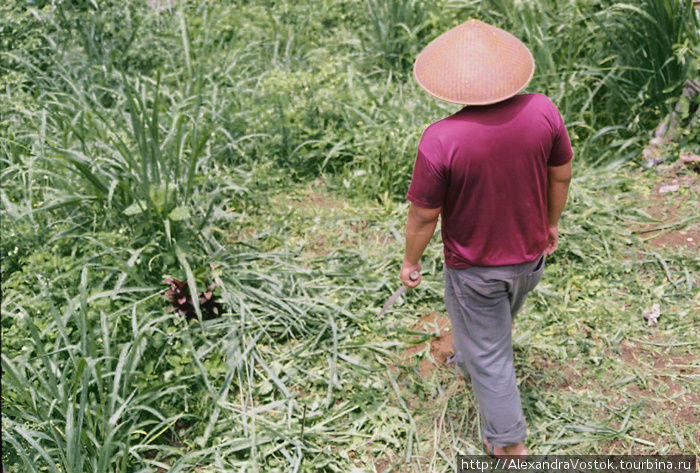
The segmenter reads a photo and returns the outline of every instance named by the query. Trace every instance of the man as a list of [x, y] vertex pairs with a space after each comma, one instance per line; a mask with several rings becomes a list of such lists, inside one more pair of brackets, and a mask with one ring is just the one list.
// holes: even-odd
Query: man
[[565, 205], [571, 173], [572, 150], [567, 132], [556, 106], [541, 94], [517, 94], [527, 85], [534, 71], [534, 60], [526, 46], [509, 33], [476, 20], [471, 20], [434, 39], [417, 58], [413, 72], [419, 84], [431, 94], [443, 100], [468, 105], [460, 111], [429, 126], [422, 135], [407, 199], [411, 202], [407, 219], [405, 253], [400, 275], [402, 281], [409, 289], [418, 285], [422, 279], [412, 280], [409, 274], [420, 269], [420, 258], [433, 234], [440, 214], [445, 261], [445, 302], [452, 326], [456, 364], [463, 373], [469, 373], [481, 412], [484, 445], [492, 455], [527, 455], [524, 443], [527, 433], [514, 371], [511, 335], [512, 321], [527, 295], [538, 283], [544, 270], [544, 258], [556, 249], [558, 241], [558, 222]]

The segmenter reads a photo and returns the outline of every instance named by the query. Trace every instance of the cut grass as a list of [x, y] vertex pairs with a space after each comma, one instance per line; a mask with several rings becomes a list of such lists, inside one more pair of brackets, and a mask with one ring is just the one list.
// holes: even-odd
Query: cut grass
[[[692, 329], [698, 322], [694, 308], [697, 284], [675, 287], [667, 281], [669, 272], [674, 280], [688, 273], [693, 282], [697, 276], [698, 260], [674, 253], [673, 249], [660, 250], [668, 262], [666, 270], [657, 260], [637, 259], [637, 250], [645, 244], [622, 225], [647, 185], [640, 174], [621, 169], [601, 173], [587, 169], [574, 180], [571, 203], [562, 223], [563, 236], [559, 253], [550, 260], [545, 278], [516, 324], [517, 368], [531, 432], [530, 444], [538, 453], [657, 453], [686, 452], [697, 444], [698, 431], [692, 416], [693, 394], [698, 388], [696, 360], [690, 350], [700, 342]], [[383, 364], [399, 366], [399, 372], [375, 370], [366, 375], [387, 379], [393, 390], [381, 406], [394, 408], [394, 428], [408, 436], [399, 444], [368, 440], [340, 447], [351, 464], [367, 466], [408, 462], [415, 471], [440, 471], [448, 468], [455, 454], [480, 451], [478, 419], [471, 391], [451, 371], [441, 367], [427, 382], [417, 374], [418, 359], [405, 363], [399, 355], [418, 314], [443, 310], [441, 294], [440, 247], [435, 240], [425, 261], [426, 275], [424, 283], [381, 319], [369, 318], [374, 312], [371, 307], [358, 308], [354, 314], [363, 320], [353, 331], [349, 325], [343, 330], [355, 340], [373, 343], [399, 342], [379, 357]], [[363, 248], [360, 242], [376, 233], [391, 234], [391, 226], [400, 226], [406, 205], [373, 205], [327, 193], [317, 182], [312, 188], [303, 185], [287, 194], [293, 213], [274, 202], [272, 207], [286, 217], [285, 238], [279, 243], [297, 257], [301, 267], [315, 268], [320, 261], [330, 265], [336, 255], [351, 252], [369, 264], [363, 274], [376, 279], [381, 297], [374, 297], [377, 310], [395, 287], [401, 247], [400, 239], [389, 239], [385, 244]], [[689, 364], [669, 363], [667, 369], [647, 371], [642, 365], [621, 355], [634, 340], [658, 344], [667, 359], [684, 360]], [[658, 329], [648, 329], [640, 314], [655, 301], [661, 301], [665, 314]], [[366, 224], [359, 234], [354, 230], [358, 212]], [[595, 226], [591, 221], [590, 208], [604, 216]], [[366, 252], [383, 264], [373, 267]], [[354, 287], [357, 296], [373, 289]], [[322, 249], [314, 237], [326, 236]], [[695, 192], [688, 205], [699, 200]], [[325, 274], [337, 276], [330, 267]], [[664, 435], [661, 442], [653, 432]], [[640, 384], [642, 390], [629, 389]]]
[[[562, 222], [563, 235], [560, 248], [550, 260], [543, 280], [533, 294], [515, 324], [516, 371], [522, 382], [520, 387], [530, 432], [528, 442], [535, 453], [674, 453], [695, 451], [700, 440], [697, 422], [698, 363], [693, 350], [700, 342], [694, 327], [698, 325], [697, 300], [698, 296], [697, 277], [700, 266], [697, 256], [681, 247], [654, 249], [658, 257], [651, 260], [636, 253], [647, 245], [621, 226], [625, 213], [638, 208], [639, 197], [645, 194], [649, 177], [623, 170], [609, 172], [605, 177], [585, 176], [573, 179], [571, 201]], [[454, 426], [443, 428], [427, 438], [424, 447], [447, 433], [452, 439], [439, 447], [454, 454], [480, 449], [477, 415], [468, 387], [455, 380], [452, 370], [439, 368], [431, 380], [423, 383], [416, 372], [417, 359], [403, 371], [421, 388], [415, 394], [415, 412], [427, 412], [419, 427], [429, 431], [438, 418], [450, 423], [443, 411], [442, 391], [457, 391], [455, 411], [447, 407], [446, 413], [472, 417], [471, 428], [464, 426], [454, 436]], [[590, 219], [589, 208], [603, 213], [614, 209], [609, 225], [590, 225], [587, 239], [574, 225]], [[662, 303], [664, 314], [658, 328], [649, 328], [640, 314], [656, 302]], [[683, 204], [692, 208], [700, 202], [700, 195], [695, 188]], [[670, 280], [693, 281], [689, 284], [672, 284]], [[664, 268], [658, 258], [671, 263]]]
[[[672, 365], [669, 370], [646, 373], [618, 353], [631, 340], [651, 336], [666, 341], [667, 357], [691, 356], [691, 348], [700, 342], [691, 328], [698, 323], [696, 310], [698, 260], [691, 254], [676, 253], [676, 248], [660, 249], [664, 256], [649, 248], [658, 256], [647, 258], [642, 241], [624, 225], [637, 206], [648, 185], [642, 175], [622, 169], [610, 171], [604, 176], [588, 169], [574, 180], [571, 201], [562, 223], [563, 238], [559, 252], [549, 263], [545, 279], [530, 298], [529, 306], [516, 323], [516, 342], [519, 374], [526, 380], [523, 390], [529, 420], [535, 427], [530, 440], [538, 452], [561, 453], [631, 452], [684, 452], [688, 446], [697, 444], [697, 427], [687, 409], [694, 405], [692, 394], [698, 388], [696, 358], [690, 359], [691, 373], [678, 372], [684, 367]], [[441, 274], [438, 269], [427, 270], [426, 284], [409, 297], [422, 293], [423, 300], [416, 306], [399, 305], [382, 325], [385, 331], [390, 324], [406, 329], [415, 323], [414, 313], [444, 309], [439, 297]], [[404, 395], [414, 400], [413, 412], [429, 411], [425, 419], [432, 423], [438, 414], [434, 402], [446, 385], [454, 388], [449, 370], [441, 370], [439, 376], [416, 393], [407, 388]], [[310, 208], [317, 221], [305, 228], [313, 235], [316, 228], [323, 227], [325, 236], [344, 227], [338, 213], [352, 214], [352, 204], [346, 204], [343, 209], [318, 207]], [[658, 329], [648, 329], [640, 314], [658, 300], [663, 304], [665, 320]], [[615, 397], [609, 387], [621, 383], [625, 385], [647, 379], [651, 386], [651, 392], [633, 393], [624, 398]], [[479, 449], [478, 432], [461, 430], [457, 436], [463, 440], [471, 438], [471, 449]], [[423, 384], [411, 364], [402, 373], [418, 385]], [[664, 442], [654, 438], [653, 429], [666, 423]], [[696, 189], [683, 204], [692, 208], [700, 200]], [[313, 202], [336, 201], [315, 193]], [[455, 452], [463, 451], [464, 445], [455, 439]], [[674, 387], [656, 382], [670, 377]], [[391, 241], [394, 251], [400, 253], [400, 242]], [[597, 222], [590, 222], [592, 208], [599, 218]], [[630, 373], [636, 373], [632, 381], [625, 381]], [[355, 242], [341, 242], [341, 247], [351, 245]], [[439, 257], [433, 253], [427, 264]], [[370, 223], [372, 214], [364, 210]], [[301, 192], [309, 201], [307, 189]], [[668, 402], [669, 393], [677, 397]]]
[[[423, 11], [424, 2], [321, 2], [230, 5], [216, 2], [181, 2], [172, 10], [150, 12], [144, 2], [108, 0], [100, 3], [60, 2], [40, 8], [20, 4], [3, 8], [3, 31], [13, 32], [8, 51], [0, 53], [0, 73], [5, 82], [0, 103], [2, 201], [3, 465], [9, 472], [30, 471], [336, 471], [404, 468], [416, 471], [450, 471], [455, 454], [480, 452], [479, 420], [469, 388], [440, 367], [427, 382], [402, 353], [416, 339], [415, 316], [442, 312], [441, 250], [436, 239], [423, 260], [426, 280], [379, 319], [378, 310], [398, 284], [406, 206], [403, 200], [420, 133], [427, 124], [457, 109], [429, 98], [410, 78], [410, 57], [430, 38], [473, 15], [507, 28], [532, 46], [539, 67], [530, 89], [549, 94], [561, 107], [576, 147], [577, 176], [562, 227], [562, 244], [517, 326], [516, 343], [532, 446], [548, 452], [697, 451], [697, 430], [685, 423], [689, 392], [697, 392], [696, 361], [686, 357], [697, 343], [697, 258], [687, 250], [641, 242], [637, 224], [663, 217], [639, 209], [649, 177], [625, 173], [618, 163], [635, 158], [668, 93], [628, 95], [638, 79], [625, 75], [624, 51], [605, 48], [614, 7], [581, 0], [563, 8], [556, 2], [445, 2]], [[198, 284], [216, 281], [215, 295], [227, 309], [223, 317], [189, 324], [167, 310], [161, 296], [165, 275]], [[670, 83], [691, 51], [658, 43], [653, 59], [669, 61], [658, 77]], [[678, 221], [657, 223], [673, 233], [697, 224], [685, 213], [697, 207], [697, 188], [683, 189]], [[653, 338], [638, 314], [658, 302], [663, 314]], [[681, 36], [696, 17], [664, 22], [666, 37]], [[619, 167], [591, 168], [583, 163], [617, 162]], [[604, 383], [618, 387], [612, 402]], [[654, 360], [663, 354], [670, 362], [661, 368]], [[373, 8], [369, 22], [362, 7]]]

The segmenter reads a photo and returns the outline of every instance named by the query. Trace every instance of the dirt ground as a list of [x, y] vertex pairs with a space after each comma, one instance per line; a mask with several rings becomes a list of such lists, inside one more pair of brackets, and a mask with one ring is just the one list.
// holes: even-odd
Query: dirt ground
[[700, 191], [700, 165], [688, 165], [680, 160], [670, 165], [657, 169], [659, 182], [654, 185], [643, 205], [645, 212], [658, 221], [639, 225], [634, 229], [645, 241], [647, 246], [654, 248], [672, 248], [685, 247], [691, 249], [697, 249], [700, 244], [700, 221], [697, 210], [690, 212], [688, 195]]
[[431, 313], [421, 317], [417, 323], [412, 327], [412, 330], [424, 332], [435, 332], [440, 334], [427, 341], [413, 346], [403, 351], [402, 356], [403, 360], [408, 361], [417, 354], [423, 352], [429, 347], [428, 351], [429, 355], [422, 358], [419, 364], [419, 373], [422, 378], [427, 380], [439, 365], [445, 365], [447, 359], [453, 352], [452, 344], [453, 339], [449, 317], [446, 315], [439, 315], [436, 313]]

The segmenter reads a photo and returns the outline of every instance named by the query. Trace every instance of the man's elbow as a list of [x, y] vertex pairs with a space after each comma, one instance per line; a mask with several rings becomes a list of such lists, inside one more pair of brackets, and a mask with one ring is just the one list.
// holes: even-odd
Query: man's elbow
[[409, 210], [409, 215], [415, 222], [417, 224], [421, 226], [433, 225], [437, 222], [442, 208], [431, 209], [419, 207], [414, 204], [412, 204]]
[[425, 227], [429, 226], [436, 225], [439, 217], [439, 213], [438, 216], [419, 219], [418, 220], [418, 224], [421, 226], [425, 226]]
[[560, 166], [553, 166], [548, 168], [548, 181], [551, 183], [555, 183], [561, 185], [568, 185], [571, 181], [572, 175], [572, 171], [570, 162]]

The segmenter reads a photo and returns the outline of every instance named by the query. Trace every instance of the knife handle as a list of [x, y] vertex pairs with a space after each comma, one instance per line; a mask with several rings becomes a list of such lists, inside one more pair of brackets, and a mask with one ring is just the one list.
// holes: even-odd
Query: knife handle
[[421, 274], [417, 271], [414, 271], [410, 273], [409, 278], [413, 281], [415, 281], [419, 279], [420, 275]]

